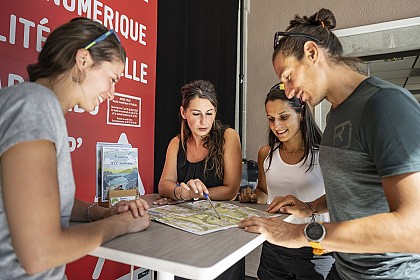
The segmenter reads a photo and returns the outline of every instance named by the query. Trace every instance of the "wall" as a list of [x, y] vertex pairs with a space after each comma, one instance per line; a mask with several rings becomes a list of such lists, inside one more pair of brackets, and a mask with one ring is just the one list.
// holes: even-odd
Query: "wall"
[[268, 125], [261, 125], [267, 123], [264, 107], [264, 99], [268, 89], [278, 81], [272, 67], [271, 58], [273, 47], [273, 38], [275, 31], [284, 31], [295, 14], [311, 16], [321, 8], [328, 8], [335, 14], [337, 21], [336, 30], [358, 26], [420, 16], [420, 0], [404, 0], [400, 1], [390, 0], [384, 0], [364, 1], [360, 0], [348, 1], [318, 0], [307, 1], [303, 0], [288, 1], [270, 0], [250, 0], [250, 12], [248, 16], [248, 34], [246, 90], [246, 114], [247, 118], [246, 129], [246, 136], [245, 157], [256, 160], [259, 147], [266, 145], [267, 139]]
[[234, 127], [235, 113], [236, 68], [236, 55], [237, 47], [236, 43], [238, 15], [238, 0], [217, 0], [205, 1], [171, 0], [158, 2], [158, 33], [156, 87], [155, 126], [155, 192], [158, 192], [157, 186], [159, 182], [163, 168], [168, 145], [171, 139], [180, 132], [179, 108], [181, 104], [180, 88], [186, 83], [199, 79], [207, 80], [214, 84], [218, 97], [218, 109], [217, 116], [223, 123]]

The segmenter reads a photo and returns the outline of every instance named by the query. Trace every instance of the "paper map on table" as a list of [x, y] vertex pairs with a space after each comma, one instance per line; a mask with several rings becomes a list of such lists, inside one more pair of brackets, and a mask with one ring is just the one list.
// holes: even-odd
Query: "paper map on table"
[[225, 202], [220, 202], [212, 201], [222, 219], [218, 218], [208, 201], [202, 200], [204, 201], [191, 202], [174, 205], [166, 205], [150, 209], [149, 212], [151, 216], [151, 219], [188, 232], [201, 235], [230, 228], [237, 227], [238, 222], [245, 218], [252, 216], [271, 217], [278, 216], [281, 214], [271, 214], [264, 211], [255, 209], [248, 207], [241, 207]]

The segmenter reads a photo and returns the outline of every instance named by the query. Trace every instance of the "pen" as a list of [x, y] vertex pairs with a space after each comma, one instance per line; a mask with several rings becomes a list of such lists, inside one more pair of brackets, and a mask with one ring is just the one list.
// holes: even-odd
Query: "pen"
[[208, 201], [215, 212], [220, 220], [221, 220], [221, 217], [218, 213], [211, 200], [208, 195], [209, 194], [204, 193], [204, 196], [206, 199]]

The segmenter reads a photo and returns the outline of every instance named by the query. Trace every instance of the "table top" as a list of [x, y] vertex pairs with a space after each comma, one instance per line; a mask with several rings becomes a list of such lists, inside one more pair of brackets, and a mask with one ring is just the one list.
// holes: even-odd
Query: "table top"
[[[90, 255], [100, 257], [118, 262], [168, 273], [187, 278], [194, 279], [213, 279], [245, 256], [259, 245], [265, 240], [263, 236], [259, 234], [250, 233], [238, 228], [233, 228], [219, 231], [203, 235], [197, 235], [156, 222], [152, 222], [149, 228], [141, 232], [123, 235], [105, 243], [90, 253]], [[264, 204], [254, 204], [231, 202], [239, 206], [245, 206], [263, 210], [268, 206]], [[156, 198], [157, 194], [141, 196], [150, 203]]]

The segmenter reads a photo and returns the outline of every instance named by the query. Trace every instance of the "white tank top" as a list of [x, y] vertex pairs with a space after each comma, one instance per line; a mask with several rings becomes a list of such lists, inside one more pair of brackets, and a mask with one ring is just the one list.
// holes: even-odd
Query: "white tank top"
[[[304, 165], [302, 165], [303, 160], [296, 164], [288, 164], [283, 161], [280, 155], [280, 149], [274, 150], [272, 161], [269, 169], [267, 170], [269, 163], [269, 157], [267, 156], [263, 163], [266, 178], [268, 197], [267, 203], [271, 203], [276, 196], [280, 196], [293, 195], [303, 202], [312, 201], [325, 194], [324, 182], [321, 169], [319, 165], [319, 157], [318, 150], [312, 150], [309, 152], [308, 159]], [[303, 218], [291, 217], [290, 221], [294, 223], [306, 223], [310, 221], [310, 218]], [[323, 221], [329, 221], [329, 216], [327, 212], [318, 216], [316, 220]], [[306, 172], [310, 164], [311, 156], [312, 151], [315, 155], [313, 169]]]

